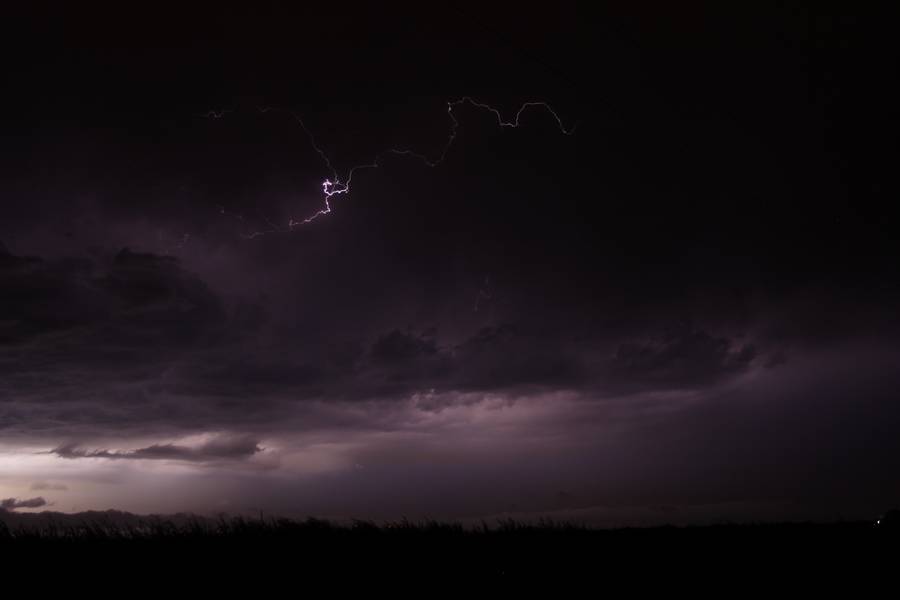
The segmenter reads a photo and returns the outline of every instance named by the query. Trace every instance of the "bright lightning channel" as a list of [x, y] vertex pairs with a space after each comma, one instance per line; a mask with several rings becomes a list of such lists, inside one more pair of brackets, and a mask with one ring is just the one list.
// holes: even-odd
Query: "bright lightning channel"
[[[543, 109], [551, 115], [562, 134], [569, 136], [574, 135], [575, 127], [566, 128], [560, 116], [548, 103], [540, 101], [531, 101], [523, 103], [517, 111], [512, 121], [505, 121], [499, 109], [466, 96], [457, 100], [448, 102], [446, 111], [451, 121], [448, 137], [437, 158], [430, 158], [425, 154], [406, 149], [390, 149], [376, 155], [371, 162], [354, 166], [348, 170], [345, 178], [341, 177], [327, 154], [318, 144], [311, 131], [299, 115], [290, 110], [270, 107], [257, 107], [262, 114], [273, 111], [289, 114], [306, 134], [312, 148], [321, 158], [325, 166], [331, 174], [321, 182], [322, 204], [320, 209], [305, 217], [297, 219], [290, 217], [285, 225], [280, 226], [266, 219], [269, 229], [258, 229], [241, 236], [247, 239], [253, 239], [269, 234], [290, 232], [299, 227], [310, 223], [332, 212], [332, 197], [349, 194], [354, 174], [360, 170], [380, 168], [380, 162], [385, 154], [413, 157], [429, 167], [436, 167], [444, 162], [450, 149], [456, 140], [460, 123], [453, 110], [464, 104], [492, 113], [496, 118], [498, 126], [502, 128], [520, 128], [522, 114], [529, 109]], [[224, 118], [231, 110], [209, 110], [203, 117], [214, 119]], [[220, 206], [220, 213], [244, 221], [244, 216], [232, 213]]]

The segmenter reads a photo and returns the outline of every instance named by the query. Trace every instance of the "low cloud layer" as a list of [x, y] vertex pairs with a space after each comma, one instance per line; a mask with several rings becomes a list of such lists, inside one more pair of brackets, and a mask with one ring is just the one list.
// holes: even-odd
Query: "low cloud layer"
[[40, 508], [45, 506], [49, 503], [42, 497], [37, 497], [33, 498], [20, 500], [16, 498], [8, 498], [0, 500], [0, 510], [8, 511], [12, 511], [23, 508]]
[[156, 444], [146, 447], [126, 451], [88, 450], [73, 444], [62, 445], [49, 452], [63, 459], [96, 458], [116, 460], [167, 460], [197, 462], [205, 462], [229, 460], [241, 460], [249, 458], [262, 450], [257, 440], [246, 438], [226, 438], [213, 440], [201, 445], [193, 447], [173, 444]]
[[[79, 438], [129, 432], [164, 435], [223, 430], [290, 428], [303, 413], [304, 428], [314, 427], [304, 402], [404, 402], [415, 395], [489, 394], [528, 395], [567, 390], [593, 397], [639, 393], [705, 389], [731, 380], [766, 362], [780, 348], [741, 338], [722, 320], [697, 323], [660, 318], [656, 331], [625, 313], [611, 332], [576, 313], [559, 322], [541, 322], [525, 314], [508, 314], [504, 320], [461, 329], [439, 324], [429, 327], [390, 327], [394, 317], [381, 317], [362, 332], [344, 328], [340, 318], [332, 317], [327, 325], [337, 328], [331, 337], [297, 335], [250, 300], [225, 296], [172, 257], [123, 249], [114, 253], [51, 259], [17, 256], [4, 249], [0, 260], [0, 278], [5, 288], [17, 290], [0, 300], [5, 317], [0, 326], [0, 369], [6, 401], [0, 407], [0, 429], [11, 435]], [[232, 447], [191, 449], [168, 444], [152, 445], [131, 451], [90, 450], [79, 441], [58, 446], [58, 456], [121, 459], [168, 458], [193, 461], [244, 456], [255, 453], [253, 441]]]

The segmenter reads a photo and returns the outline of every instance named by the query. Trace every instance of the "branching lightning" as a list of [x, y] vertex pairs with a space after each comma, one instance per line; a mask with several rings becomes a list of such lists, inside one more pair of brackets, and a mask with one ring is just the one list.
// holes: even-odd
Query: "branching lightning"
[[[332, 197], [349, 194], [354, 175], [357, 171], [379, 168], [385, 155], [411, 156], [429, 167], [436, 167], [444, 162], [457, 137], [460, 123], [453, 110], [464, 104], [492, 113], [496, 118], [498, 126], [502, 128], [520, 128], [522, 114], [529, 109], [542, 108], [552, 116], [562, 134], [569, 136], [574, 135], [575, 127], [566, 128], [560, 116], [548, 103], [540, 101], [529, 101], [521, 105], [512, 121], [505, 121], [499, 109], [467, 96], [447, 103], [447, 114], [451, 122], [447, 139], [436, 158], [432, 158], [425, 154], [413, 150], [392, 148], [375, 155], [371, 162], [354, 166], [347, 171], [345, 177], [341, 177], [328, 155], [319, 145], [311, 131], [299, 115], [290, 110], [270, 107], [256, 107], [260, 113], [275, 111], [290, 115], [306, 135], [312, 148], [321, 158], [330, 175], [321, 182], [322, 205], [320, 209], [305, 217], [296, 219], [291, 216], [283, 226], [266, 219], [268, 229], [257, 229], [241, 235], [249, 240], [269, 234], [290, 232], [299, 227], [310, 223], [332, 212]], [[221, 119], [233, 110], [228, 109], [208, 111], [204, 116], [213, 119]], [[245, 221], [243, 215], [232, 213], [220, 206], [221, 214]]]

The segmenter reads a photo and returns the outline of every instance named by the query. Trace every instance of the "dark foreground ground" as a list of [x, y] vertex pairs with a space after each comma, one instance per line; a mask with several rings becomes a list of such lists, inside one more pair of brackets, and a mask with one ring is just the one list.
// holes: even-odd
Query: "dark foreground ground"
[[81, 524], [42, 522], [39, 527], [0, 523], [0, 564], [10, 573], [18, 572], [15, 563], [63, 578], [100, 572], [107, 582], [119, 576], [149, 587], [189, 577], [206, 585], [273, 585], [283, 579], [301, 587], [314, 580], [338, 587], [363, 583], [385, 584], [426, 579], [451, 584], [472, 580], [506, 580], [520, 584], [537, 581], [626, 583], [631, 588], [714, 586], [719, 579], [744, 589], [786, 585], [787, 581], [823, 588], [857, 582], [862, 586], [881, 586], [881, 581], [895, 582], [900, 571], [900, 531], [867, 523], [733, 525], [604, 530], [550, 522], [529, 525], [506, 520], [473, 528], [437, 522], [376, 524], [363, 522], [341, 525], [321, 520], [296, 521], [273, 519], [138, 520], [124, 524], [111, 519], [98, 518]]

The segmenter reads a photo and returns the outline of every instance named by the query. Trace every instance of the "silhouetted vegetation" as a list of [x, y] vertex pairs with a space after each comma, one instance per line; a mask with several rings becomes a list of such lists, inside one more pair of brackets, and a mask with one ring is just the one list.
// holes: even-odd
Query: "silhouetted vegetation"
[[507, 519], [471, 527], [435, 521], [401, 521], [382, 523], [355, 521], [345, 524], [311, 518], [301, 521], [276, 518], [206, 518], [181, 516], [176, 520], [151, 518], [129, 521], [99, 513], [78, 523], [7, 526], [0, 521], [0, 550], [45, 557], [126, 566], [161, 564], [176, 571], [214, 568], [266, 569], [281, 573], [304, 573], [309, 576], [333, 576], [364, 573], [380, 577], [392, 575], [464, 578], [502, 577], [533, 578], [554, 574], [580, 578], [601, 572], [633, 578], [640, 586], [649, 571], [655, 577], [689, 577], [698, 569], [719, 575], [758, 577], [763, 569], [767, 575], [817, 573], [816, 578], [838, 565], [845, 571], [851, 563], [874, 569], [893, 561], [898, 539], [896, 530], [879, 527], [873, 522], [847, 522], [828, 524], [772, 524], [602, 529], [546, 520], [530, 524]]

